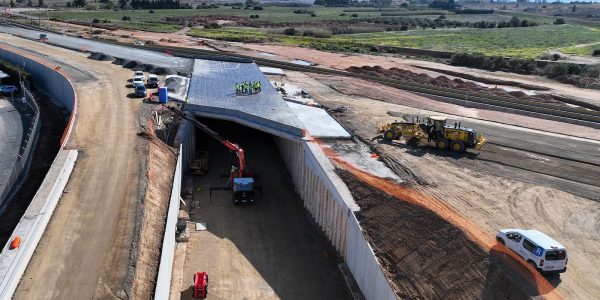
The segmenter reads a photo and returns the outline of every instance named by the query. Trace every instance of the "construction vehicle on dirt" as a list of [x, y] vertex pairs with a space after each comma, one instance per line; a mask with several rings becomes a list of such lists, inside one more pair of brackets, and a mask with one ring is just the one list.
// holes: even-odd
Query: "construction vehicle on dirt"
[[245, 203], [249, 203], [253, 204], [255, 201], [255, 190], [260, 188], [255, 186], [254, 174], [251, 174], [247, 168], [247, 164], [244, 151], [240, 146], [225, 139], [217, 133], [204, 124], [198, 121], [195, 117], [187, 115], [186, 113], [174, 107], [162, 105], [181, 118], [188, 121], [207, 134], [218, 141], [231, 151], [236, 153], [237, 159], [237, 165], [233, 164], [228, 175], [229, 179], [225, 187], [210, 187], [210, 195], [211, 197], [214, 190], [231, 190], [233, 193], [233, 198], [234, 204]]
[[454, 152], [462, 152], [469, 148], [480, 150], [487, 141], [485, 137], [480, 133], [471, 128], [465, 128], [461, 127], [460, 122], [453, 125], [455, 126], [446, 126], [446, 117], [433, 116], [425, 118], [421, 123], [417, 117], [416, 122], [394, 122], [386, 124], [380, 127], [379, 133], [382, 133], [384, 140], [389, 141], [398, 140], [403, 137], [409, 146], [416, 146], [425, 139], [429, 142], [433, 142], [435, 147], [441, 150], [450, 150]]

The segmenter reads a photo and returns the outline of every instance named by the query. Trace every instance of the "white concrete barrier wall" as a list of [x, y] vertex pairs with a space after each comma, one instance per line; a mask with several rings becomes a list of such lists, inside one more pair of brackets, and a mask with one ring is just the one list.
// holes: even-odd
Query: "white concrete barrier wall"
[[347, 242], [346, 253], [344, 256], [345, 261], [364, 295], [366, 299], [391, 300], [397, 298], [389, 282], [385, 276], [381, 267], [371, 247], [365, 238], [361, 228], [356, 218], [353, 213], [349, 218], [347, 233]]
[[176, 242], [176, 228], [180, 206], [180, 201], [182, 178], [182, 159], [183, 147], [180, 145], [180, 149], [175, 172], [173, 182], [173, 186], [168, 209], [166, 226], [163, 241], [160, 261], [154, 299], [163, 300], [169, 299], [171, 281]]
[[75, 93], [71, 84], [68, 79], [51, 65], [43, 64], [26, 57], [26, 53], [22, 53], [12, 52], [17, 49], [5, 48], [4, 46], [0, 46], [0, 59], [7, 61], [14, 65], [24, 68], [27, 72], [31, 74], [34, 79], [33, 85], [49, 93], [52, 97], [52, 101], [58, 106], [72, 113], [75, 103]]
[[[78, 154], [77, 150], [61, 150], [57, 156], [28, 208], [13, 232], [10, 239], [0, 253], [0, 299], [11, 299], [30, 260], [41, 238], [68, 181], [74, 167]], [[17, 236], [21, 237], [21, 246], [15, 249], [10, 249], [10, 243]]]
[[353, 200], [350, 192], [347, 187], [335, 172], [334, 167], [318, 145], [312, 142], [296, 142], [276, 137], [276, 143], [294, 183], [297, 191], [305, 207], [341, 256], [343, 257], [366, 299], [381, 300], [389, 300], [397, 298], [362, 230], [354, 214], [360, 210]]

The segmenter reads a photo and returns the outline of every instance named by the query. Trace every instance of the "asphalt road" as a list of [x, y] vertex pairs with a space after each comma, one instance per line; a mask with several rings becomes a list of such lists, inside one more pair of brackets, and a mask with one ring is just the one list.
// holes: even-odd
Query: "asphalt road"
[[[48, 43], [61, 46], [67, 48], [92, 52], [99, 52], [107, 54], [117, 58], [123, 58], [131, 60], [135, 60], [160, 67], [166, 67], [171, 68], [177, 71], [189, 74], [192, 68], [192, 60], [186, 58], [174, 57], [156, 52], [120, 46], [112, 45], [105, 43], [57, 34], [47, 33], [48, 37]], [[40, 32], [17, 27], [5, 26], [0, 26], [0, 32], [11, 34], [31, 39], [38, 39]]]
[[[7, 184], [17, 159], [17, 158], [23, 137], [23, 125], [20, 114], [8, 99], [0, 95], [0, 195], [3, 195], [3, 190], [11, 188]], [[0, 198], [0, 208], [2, 207], [3, 201], [5, 199]]]
[[222, 145], [203, 134], [199, 135], [198, 150], [209, 150], [209, 175], [194, 177], [193, 200], [200, 205], [190, 211], [191, 222], [206, 222], [207, 231], [196, 232], [191, 225], [183, 276], [182, 299], [191, 299], [191, 278], [195, 272], [207, 271], [210, 279], [208, 299], [349, 299], [344, 280], [337, 266], [337, 260], [326, 239], [309, 220], [296, 194], [292, 183], [271, 137], [267, 134], [229, 122], [212, 120], [202, 120], [225, 138], [237, 143], [243, 148], [253, 173], [259, 174], [258, 185], [263, 188], [255, 205], [233, 205], [231, 191], [213, 191], [210, 197], [210, 187], [224, 187], [228, 178], [220, 175], [228, 173], [230, 162], [235, 161], [234, 155]]

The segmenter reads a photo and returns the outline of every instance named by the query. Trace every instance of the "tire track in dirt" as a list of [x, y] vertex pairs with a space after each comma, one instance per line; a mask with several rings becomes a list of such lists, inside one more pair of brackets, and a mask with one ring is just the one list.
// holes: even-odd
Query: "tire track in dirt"
[[[563, 299], [560, 295], [544, 277], [531, 267], [524, 263], [510, 250], [497, 244], [493, 236], [442, 201], [432, 196], [386, 179], [379, 178], [360, 170], [338, 156], [330, 149], [322, 149], [340, 170], [340, 174], [350, 189], [362, 209], [358, 219], [364, 227], [368, 237], [373, 237], [368, 233], [373, 231], [383, 234], [390, 228], [396, 229], [386, 233], [406, 237], [402, 242], [389, 241], [385, 235], [381, 235], [376, 239], [371, 239], [374, 245], [374, 250], [381, 258], [380, 249], [387, 253], [390, 247], [402, 248], [403, 243], [418, 243], [418, 248], [404, 249], [399, 257], [414, 256], [409, 260], [394, 259], [389, 262], [389, 256], [382, 263], [387, 269], [392, 280], [396, 279], [397, 268], [407, 268], [412, 271], [412, 276], [432, 287], [425, 289], [418, 288], [415, 283], [407, 289], [425, 298], [447, 297], [448, 288], [456, 288], [461, 290], [461, 297], [470, 294], [480, 296], [484, 291], [480, 285], [475, 288], [471, 286], [471, 290], [464, 286], [461, 277], [480, 282], [488, 280], [495, 281], [492, 294], [501, 295], [507, 286], [517, 285], [502, 273], [494, 273], [493, 278], [487, 278], [481, 269], [491, 267], [486, 254], [493, 250], [520, 263], [521, 277], [533, 279], [528, 284], [534, 286], [538, 295], [543, 295], [547, 299]], [[453, 265], [452, 272], [441, 272], [441, 267], [445, 262]], [[407, 288], [403, 286], [399, 292], [401, 297], [412, 297], [408, 294], [403, 294]], [[531, 289], [521, 282], [522, 294]], [[478, 265], [469, 261], [475, 257], [484, 265]], [[388, 200], [372, 200], [382, 198], [381, 194], [389, 196]], [[399, 265], [393, 269], [388, 266], [395, 263]], [[457, 283], [448, 287], [447, 282], [453, 282]], [[397, 227], [404, 222], [409, 225]], [[450, 235], [455, 238], [444, 239]], [[457, 240], [463, 243], [454, 244]]]

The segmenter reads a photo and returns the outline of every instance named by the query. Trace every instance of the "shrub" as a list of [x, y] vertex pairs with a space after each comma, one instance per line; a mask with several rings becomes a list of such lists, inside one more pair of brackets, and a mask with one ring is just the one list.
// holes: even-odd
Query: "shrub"
[[351, 17], [358, 17], [358, 14], [354, 13], [356, 14], [352, 14]]
[[408, 30], [408, 26], [407, 25], [403, 25], [400, 27], [400, 31], [407, 31]]
[[512, 17], [508, 24], [512, 27], [519, 27], [521, 23], [521, 21], [516, 17]]
[[96, 18], [95, 17], [92, 21], [92, 23], [96, 24], [101, 22], [100, 21], [100, 20]]
[[544, 69], [544, 72], [548, 78], [556, 78], [562, 76], [567, 75], [569, 70], [567, 65], [566, 64], [558, 63], [554, 63], [549, 65]]
[[313, 13], [309, 16], [314, 17], [316, 17], [316, 15], [317, 14]]
[[155, 12], [151, 9], [150, 11], [149, 9], [149, 13], [153, 13]]
[[528, 20], [524, 19], [521, 21], [521, 22], [520, 26], [523, 27], [529, 27], [529, 23]]
[[251, 20], [252, 19], [256, 19], [260, 17], [259, 15], [250, 15]]
[[600, 76], [600, 65], [586, 65], [580, 72], [580, 74], [585, 77], [594, 78], [599, 78]]
[[558, 25], [565, 24], [566, 24], [565, 19], [563, 18], [557, 18], [554, 22], [554, 24]]
[[298, 10], [294, 10], [293, 13], [296, 14], [313, 14], [314, 12], [315, 11], [304, 9], [300, 9]]
[[294, 28], [287, 28], [283, 30], [283, 34], [286, 35], [293, 36], [298, 34], [298, 31]]
[[325, 30], [315, 29], [308, 29], [303, 32], [303, 36], [306, 36], [318, 38], [328, 38], [332, 36], [331, 32]]
[[597, 49], [593, 51], [592, 56], [600, 56], [600, 49]]
[[339, 14], [339, 16], [345, 16], [348, 14], [344, 13], [340, 13], [342, 14]]
[[220, 25], [216, 23], [210, 23], [204, 26], [205, 29], [218, 29], [222, 28], [221, 25]]
[[254, 8], [252, 9], [257, 10], [261, 10], [265, 9], [261, 6], [254, 6]]
[[131, 17], [127, 16], [123, 16], [122, 19], [124, 21], [130, 21], [131, 19]]

